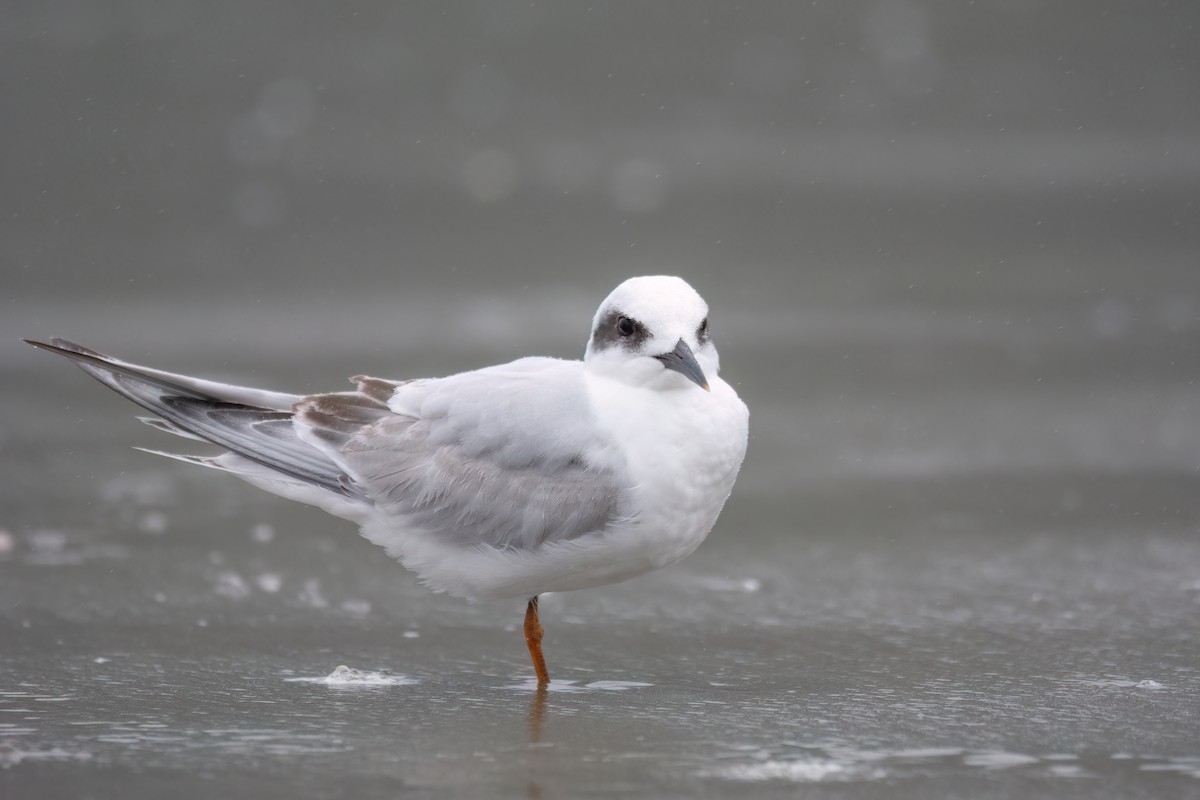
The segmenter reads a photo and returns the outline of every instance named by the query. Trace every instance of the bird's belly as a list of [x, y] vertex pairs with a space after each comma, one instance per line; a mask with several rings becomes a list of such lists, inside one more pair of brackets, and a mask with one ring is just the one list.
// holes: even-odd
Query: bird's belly
[[471, 546], [448, 542], [429, 532], [396, 524], [394, 519], [379, 518], [364, 525], [361, 531], [368, 540], [384, 546], [388, 553], [418, 575], [422, 582], [432, 590], [473, 599], [527, 598], [546, 592], [569, 591], [620, 582], [657, 568], [686, 554], [686, 550], [672, 556], [660, 546], [646, 546], [655, 541], [644, 536], [637, 525], [593, 532], [573, 539], [545, 543], [533, 548], [499, 548], [486, 545]]

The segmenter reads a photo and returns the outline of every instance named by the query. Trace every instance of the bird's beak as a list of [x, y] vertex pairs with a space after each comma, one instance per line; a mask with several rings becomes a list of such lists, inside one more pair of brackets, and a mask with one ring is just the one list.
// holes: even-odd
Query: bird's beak
[[654, 357], [663, 363], [664, 367], [678, 372], [705, 390], [710, 392], [710, 387], [702, 370], [695, 358], [693, 352], [684, 340], [680, 339], [672, 351]]

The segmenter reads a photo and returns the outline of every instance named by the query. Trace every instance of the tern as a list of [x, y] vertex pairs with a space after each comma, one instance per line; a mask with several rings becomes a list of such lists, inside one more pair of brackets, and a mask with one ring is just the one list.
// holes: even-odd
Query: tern
[[71, 359], [88, 374], [154, 414], [141, 420], [162, 431], [219, 446], [219, 455], [186, 455], [148, 451], [232, 474], [268, 492], [314, 506], [359, 525], [362, 535], [416, 574], [432, 590], [472, 599], [527, 598], [524, 633], [539, 687], [549, 685], [538, 612], [538, 596], [616, 583], [667, 566], [692, 553], [711, 531], [733, 487], [747, 448], [748, 410], [733, 388], [719, 377], [719, 356], [710, 336], [708, 305], [688, 283], [670, 275], [626, 279], [603, 301], [595, 315], [582, 361], [535, 357], [434, 379], [392, 380], [356, 375], [351, 391], [298, 395], [231, 385], [135, 365], [63, 339], [22, 341]]

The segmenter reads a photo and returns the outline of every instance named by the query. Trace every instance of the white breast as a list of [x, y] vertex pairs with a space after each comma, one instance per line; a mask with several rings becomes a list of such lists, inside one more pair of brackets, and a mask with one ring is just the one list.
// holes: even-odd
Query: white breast
[[718, 377], [711, 380], [711, 393], [689, 384], [677, 390], [664, 391], [631, 387], [588, 375], [588, 391], [598, 423], [610, 433], [623, 451], [625, 466], [633, 478], [636, 521], [623, 536], [630, 540], [622, 543], [634, 574], [668, 565], [691, 553], [710, 532], [733, 486], [744, 457], [747, 443], [748, 411], [731, 387]]

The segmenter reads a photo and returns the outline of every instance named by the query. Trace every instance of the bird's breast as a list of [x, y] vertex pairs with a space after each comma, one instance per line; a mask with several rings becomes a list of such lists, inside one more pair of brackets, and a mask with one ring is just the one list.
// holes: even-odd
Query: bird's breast
[[656, 567], [664, 566], [692, 552], [712, 529], [736, 478], [746, 450], [748, 411], [730, 387], [718, 378], [713, 381], [710, 393], [693, 386], [677, 391], [656, 391], [629, 387], [600, 385], [589, 387], [599, 424], [612, 436], [623, 462], [622, 471], [628, 475], [636, 532]]

